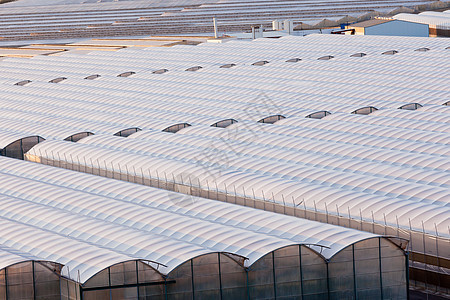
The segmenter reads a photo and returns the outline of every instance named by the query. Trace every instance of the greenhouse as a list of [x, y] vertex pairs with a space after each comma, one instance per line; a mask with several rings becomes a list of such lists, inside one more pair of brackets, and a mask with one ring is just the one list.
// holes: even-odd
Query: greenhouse
[[[409, 287], [448, 295], [450, 287], [450, 215], [449, 80], [448, 39], [366, 36], [310, 35], [303, 37], [288, 36], [277, 39], [235, 40], [219, 43], [181, 44], [171, 47], [127, 47], [105, 51], [65, 51], [56, 55], [38, 55], [32, 58], [5, 57], [0, 60], [0, 225], [0, 299], [283, 299], [407, 299]], [[381, 55], [395, 49], [396, 55]]]
[[[0, 234], [2, 263], [0, 274], [2, 299], [13, 299], [30, 297], [53, 299], [91, 299], [158, 298], [179, 299], [193, 298], [252, 299], [286, 297], [295, 297], [303, 299], [342, 299], [342, 297], [395, 299], [405, 297], [407, 290], [407, 257], [404, 252], [407, 242], [394, 237], [390, 238], [354, 230], [237, 206], [196, 197], [190, 199], [195, 205], [185, 205], [186, 198], [181, 194], [22, 161], [0, 158], [2, 163], [0, 168], [2, 209], [0, 213], [0, 223], [3, 229]], [[27, 283], [29, 288], [17, 290], [17, 282]], [[108, 196], [113, 185], [118, 192], [115, 197]], [[239, 221], [237, 215], [248, 217]]]

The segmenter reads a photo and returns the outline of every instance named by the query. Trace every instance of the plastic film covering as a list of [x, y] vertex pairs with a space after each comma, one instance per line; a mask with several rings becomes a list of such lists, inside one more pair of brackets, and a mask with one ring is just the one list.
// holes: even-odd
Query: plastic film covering
[[[108, 299], [111, 292], [113, 299], [137, 295], [145, 295], [155, 297], [172, 296], [187, 297], [191, 295], [198, 297], [235, 296], [246, 294], [252, 299], [258, 299], [263, 293], [288, 297], [327, 296], [326, 284], [329, 276], [337, 276], [327, 272], [327, 264], [331, 266], [341, 251], [368, 239], [378, 241], [378, 237], [372, 234], [204, 199], [196, 198], [192, 205], [172, 205], [179, 194], [99, 177], [6, 158], [2, 158], [1, 171], [2, 182], [10, 183], [2, 186], [2, 208], [0, 221], [6, 230], [1, 233], [2, 244], [13, 246], [16, 250], [25, 249], [30, 253], [45, 253], [57, 261], [65, 261], [62, 275], [83, 283], [81, 290], [84, 299]], [[226, 244], [225, 240], [213, 244], [205, 238], [209, 231], [217, 240], [218, 225], [233, 227], [233, 246], [233, 252], [212, 252]], [[74, 284], [62, 278], [61, 293], [67, 299], [79, 299]], [[192, 231], [188, 236], [175, 234], [177, 226], [166, 217], [174, 214], [179, 229]], [[157, 249], [173, 250], [178, 260], [170, 260], [168, 251], [156, 261]], [[127, 207], [133, 207], [142, 222], [135, 222]], [[405, 257], [402, 250], [396, 246], [391, 250], [399, 255], [399, 259], [404, 262]], [[188, 218], [197, 223], [207, 222], [208, 226], [188, 225], [184, 219]], [[245, 256], [240, 255], [239, 245], [246, 244]], [[308, 244], [314, 241], [323, 243], [324, 248]], [[257, 234], [264, 238], [257, 242], [254, 238]], [[150, 210], [155, 210], [155, 219], [149, 215]], [[176, 238], [177, 246], [168, 240]], [[70, 248], [55, 246], [69, 244]], [[185, 246], [181, 240], [191, 241]], [[249, 232], [251, 236], [244, 236], [244, 231]], [[253, 251], [261, 248], [260, 255]], [[297, 242], [301, 238], [306, 245]], [[57, 213], [58, 219], [50, 218]], [[240, 221], [239, 215], [247, 217]], [[90, 253], [98, 255], [89, 258]], [[44, 290], [50, 293], [48, 285]], [[152, 241], [147, 246], [145, 240]], [[146, 235], [140, 238], [139, 232]], [[43, 240], [39, 245], [36, 240]], [[254, 243], [255, 248], [248, 243]]]
[[[216, 166], [205, 169], [206, 166], [163, 158], [145, 156], [122, 151], [112, 150], [85, 145], [52, 141], [36, 145], [27, 155], [27, 159], [66, 168], [73, 169], [134, 182], [147, 184], [192, 195], [202, 195], [208, 198], [237, 203], [273, 211], [283, 210], [287, 207], [303, 209], [303, 217], [310, 218], [323, 222], [340, 223], [340, 218], [347, 218], [349, 227], [365, 230], [366, 226], [372, 231], [383, 229], [386, 234], [389, 226], [396, 233], [402, 232], [407, 236], [418, 234], [412, 238], [415, 251], [425, 251], [424, 247], [419, 244], [417, 239], [421, 239], [424, 233], [444, 239], [438, 243], [444, 243], [448, 236], [447, 230], [448, 222], [446, 207], [408, 200], [395, 199], [352, 191], [346, 191], [332, 187], [289, 180], [252, 173], [218, 168]], [[436, 255], [436, 246], [426, 249], [429, 254]], [[64, 152], [66, 158], [70, 157], [70, 161], [62, 157]], [[330, 212], [335, 217], [329, 218]], [[156, 168], [158, 172], [150, 172]], [[423, 224], [422, 228], [417, 224]]]
[[[154, 132], [146, 141], [134, 139], [123, 139], [107, 136], [95, 136], [83, 139], [80, 143], [145, 155], [156, 156], [197, 163], [205, 166], [213, 165], [225, 168], [264, 174], [271, 173], [273, 177], [286, 178], [303, 182], [318, 183], [331, 186], [338, 183], [343, 189], [359, 189], [369, 193], [394, 196], [404, 199], [408, 199], [445, 206], [450, 206], [446, 189], [424, 185], [408, 183], [391, 179], [381, 179], [374, 176], [368, 176], [350, 175], [342, 171], [320, 170], [316, 167], [296, 166], [280, 161], [273, 167], [273, 159], [269, 159], [242, 154], [237, 154], [238, 149], [233, 146], [233, 151], [222, 151], [221, 155], [205, 155], [213, 149], [206, 147], [200, 148], [197, 142], [192, 143], [198, 147], [183, 145], [175, 145], [171, 142], [166, 144], [157, 139], [158, 135], [164, 140], [166, 133]], [[210, 144], [214, 144], [214, 150], [217, 150], [221, 141], [209, 140]], [[268, 149], [266, 151], [276, 152], [279, 157], [279, 151]], [[178, 134], [171, 139], [176, 143]], [[225, 145], [230, 147], [229, 142]], [[151, 136], [156, 137], [151, 140]], [[226, 156], [226, 161], [222, 158]], [[421, 197], [417, 197], [419, 193]]]

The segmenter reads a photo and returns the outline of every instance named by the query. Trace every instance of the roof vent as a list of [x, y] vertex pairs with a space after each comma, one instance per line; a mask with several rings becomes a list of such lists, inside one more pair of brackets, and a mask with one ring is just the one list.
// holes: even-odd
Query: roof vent
[[116, 76], [119, 77], [128, 77], [134, 74], [136, 74], [135, 72], [129, 71], [130, 72], [125, 72], [118, 75]]
[[23, 86], [33, 81], [29, 80], [24, 80], [19, 82], [18, 82], [13, 85], [22, 86]]
[[53, 79], [48, 82], [50, 83], [58, 83], [62, 81], [68, 79], [65, 77], [60, 77]]
[[225, 128], [232, 124], [237, 123], [238, 121], [234, 119], [226, 119], [215, 123], [210, 126], [212, 127], [216, 127]]
[[175, 133], [184, 128], [191, 126], [190, 124], [186, 123], [179, 123], [181, 124], [176, 124], [168, 127], [161, 131], [166, 132]]
[[318, 60], [329, 60], [334, 58], [334, 56], [333, 56], [327, 55], [329, 56], [323, 56], [318, 58]]
[[319, 112], [312, 113], [306, 116], [306, 118], [319, 119], [320, 119], [332, 113], [328, 112], [329, 111], [317, 111]]
[[415, 110], [421, 107], [424, 107], [421, 104], [417, 103], [410, 103], [399, 107], [398, 109], [409, 110]]
[[101, 77], [101, 75], [95, 74], [93, 75], [91, 75], [84, 78], [85, 79], [89, 80], [93, 80], [99, 77]]
[[269, 61], [257, 61], [259, 62], [252, 63], [252, 65], [257, 66], [261, 66], [269, 63]]
[[366, 106], [368, 107], [363, 107], [356, 110], [352, 112], [352, 114], [356, 114], [367, 115], [377, 110], [378, 110], [378, 109], [372, 106]]
[[423, 47], [424, 48], [419, 48], [414, 51], [422, 52], [425, 52], [431, 50], [429, 48]]
[[143, 130], [137, 127], [131, 127], [133, 128], [128, 128], [120, 131], [114, 134], [114, 136], [128, 137], [130, 135], [134, 133]]
[[191, 67], [185, 70], [186, 71], [196, 71], [200, 69], [202, 69], [202, 67], [200, 66], [193, 66], [195, 67]]
[[398, 53], [398, 51], [396, 50], [389, 50], [391, 51], [386, 51], [381, 54], [385, 55], [393, 55]]
[[90, 132], [81, 132], [72, 135], [64, 139], [66, 141], [76, 142], [85, 137], [92, 135], [94, 135], [94, 133]]
[[367, 55], [368, 54], [364, 53], [360, 52], [362, 53], [356, 53], [349, 56], [351, 57], [362, 57]]
[[267, 123], [272, 124], [282, 119], [285, 119], [285, 117], [281, 115], [273, 115], [264, 118], [258, 121], [260, 123]]
[[232, 63], [230, 64], [226, 64], [219, 67], [221, 68], [231, 68], [237, 65]]
[[302, 60], [299, 58], [294, 58], [286, 60], [286, 62], [292, 62], [294, 63], [300, 61]]
[[155, 74], [162, 74], [169, 71], [168, 69], [158, 69], [160, 70], [156, 70], [151, 73]]

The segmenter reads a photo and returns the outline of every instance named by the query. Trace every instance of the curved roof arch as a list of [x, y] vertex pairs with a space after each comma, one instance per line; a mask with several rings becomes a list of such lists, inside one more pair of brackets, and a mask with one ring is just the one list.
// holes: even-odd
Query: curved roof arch
[[262, 66], [269, 63], [269, 61], [263, 60], [262, 61], [258, 61], [251, 64], [254, 66]]
[[120, 74], [116, 76], [118, 77], [128, 77], [132, 75], [136, 74], [136, 72], [130, 71], [126, 72]]
[[378, 109], [372, 106], [365, 106], [367, 107], [362, 107], [350, 113], [354, 114], [358, 114], [367, 115], [373, 112], [374, 111], [378, 110]]
[[165, 128], [161, 131], [166, 132], [175, 133], [184, 128], [192, 126], [188, 123], [178, 123]]
[[271, 115], [263, 118], [257, 121], [259, 123], [267, 123], [272, 124], [282, 119], [285, 119], [286, 117], [282, 115], [278, 114], [276, 115]]
[[88, 136], [93, 135], [95, 134], [93, 132], [85, 131], [86, 132], [81, 132], [73, 134], [63, 139], [66, 141], [76, 142], [81, 139]]
[[231, 68], [237, 65], [233, 63], [229, 63], [231, 64], [225, 64], [220, 66], [219, 68]]
[[135, 127], [130, 127], [132, 128], [127, 128], [119, 131], [113, 134], [115, 136], [127, 137], [132, 134], [142, 130], [141, 128]]
[[238, 121], [234, 119], [226, 119], [217, 122], [211, 125], [211, 127], [216, 127], [225, 128], [232, 124], [237, 123]]
[[57, 77], [57, 78], [50, 80], [49, 83], [58, 83], [63, 81], [67, 79], [66, 77]]
[[407, 103], [409, 104], [405, 104], [399, 107], [398, 108], [398, 109], [411, 110], [418, 110], [416, 109], [420, 108], [424, 106], [419, 103]]

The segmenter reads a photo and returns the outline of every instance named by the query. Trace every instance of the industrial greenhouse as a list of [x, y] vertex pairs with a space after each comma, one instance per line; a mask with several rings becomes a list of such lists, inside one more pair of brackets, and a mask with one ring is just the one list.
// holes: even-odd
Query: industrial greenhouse
[[[335, 299], [407, 299], [409, 286], [448, 295], [450, 286], [450, 217], [449, 84], [447, 39], [365, 36], [311, 35], [249, 41], [231, 41], [221, 44], [204, 43], [197, 46], [180, 45], [168, 48], [126, 48], [116, 51], [70, 52], [27, 59], [15, 57], [0, 60], [0, 165], [0, 299]], [[381, 54], [395, 49], [395, 55]], [[425, 46], [430, 51], [414, 51]], [[328, 55], [333, 59], [317, 59]]]
[[[352, 297], [395, 299], [405, 297], [407, 286], [407, 258], [402, 248], [406, 248], [406, 241], [394, 237], [390, 238], [354, 230], [252, 209], [195, 197], [188, 200], [181, 194], [66, 170], [2, 158], [0, 167], [2, 208], [0, 218], [1, 227], [3, 298], [10, 299], [29, 297], [59, 299], [60, 294], [69, 299], [120, 299], [142, 297], [177, 299], [198, 298], [251, 299], [293, 297], [312, 299]], [[112, 199], [110, 194], [113, 185], [117, 191]], [[192, 201], [195, 205], [186, 205], [185, 201]], [[17, 283], [28, 287], [18, 289]]]

